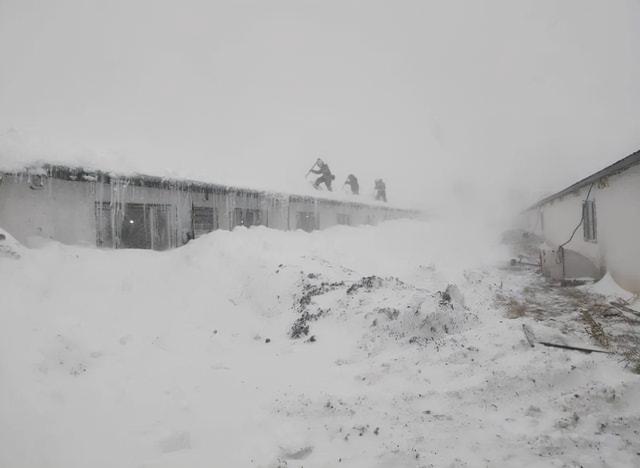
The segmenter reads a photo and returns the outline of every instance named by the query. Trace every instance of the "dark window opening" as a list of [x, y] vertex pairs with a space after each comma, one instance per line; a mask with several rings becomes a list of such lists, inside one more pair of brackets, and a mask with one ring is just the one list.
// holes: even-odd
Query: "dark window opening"
[[232, 228], [238, 226], [242, 226], [249, 227], [259, 225], [263, 224], [262, 223], [260, 210], [250, 209], [235, 208], [233, 212]]
[[340, 225], [351, 225], [350, 218], [351, 217], [347, 214], [337, 214], [337, 223]]
[[97, 247], [114, 248], [114, 218], [115, 210], [109, 202], [96, 202], [95, 205], [96, 231], [96, 243]]
[[215, 209], [210, 207], [193, 207], [192, 212], [193, 229], [194, 237], [196, 238], [208, 233], [219, 228], [217, 213]]
[[124, 207], [124, 214], [120, 231], [120, 248], [135, 248], [144, 249], [165, 250], [171, 247], [171, 228], [170, 205], [159, 205], [149, 204], [127, 203]]
[[591, 242], [597, 242], [597, 230], [596, 215], [595, 202], [591, 200], [588, 200], [583, 203], [582, 211], [583, 209], [583, 226], [584, 240]]
[[310, 232], [318, 228], [317, 218], [313, 212], [297, 212], [296, 217], [296, 229], [300, 229], [305, 231]]

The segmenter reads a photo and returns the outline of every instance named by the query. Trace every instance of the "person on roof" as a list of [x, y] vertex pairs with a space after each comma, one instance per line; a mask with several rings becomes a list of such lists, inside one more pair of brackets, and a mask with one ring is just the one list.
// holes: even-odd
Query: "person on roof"
[[384, 202], [387, 202], [386, 191], [386, 186], [383, 180], [381, 179], [377, 179], [374, 186], [375, 192], [375, 198], [376, 200], [380, 200]]
[[359, 186], [358, 179], [353, 174], [349, 174], [344, 184], [349, 186], [352, 194], [357, 195], [359, 194]]
[[336, 178], [331, 172], [329, 166], [321, 158], [317, 158], [316, 162], [309, 172], [315, 174], [321, 175], [317, 179], [313, 185], [317, 190], [323, 182], [329, 191], [332, 191], [332, 181]]

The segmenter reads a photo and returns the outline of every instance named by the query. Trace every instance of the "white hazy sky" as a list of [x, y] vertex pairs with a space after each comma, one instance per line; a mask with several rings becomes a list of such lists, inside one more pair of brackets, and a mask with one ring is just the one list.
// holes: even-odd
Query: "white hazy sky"
[[447, 189], [467, 197], [498, 189], [519, 201], [518, 191], [535, 195], [558, 189], [640, 148], [640, 0], [603, 0], [279, 1], [0, 0], [0, 133], [18, 131], [58, 148], [108, 150], [127, 165], [151, 172], [167, 170], [207, 179], [281, 188], [296, 187], [314, 159], [320, 154], [330, 163], [340, 183], [349, 172], [357, 173], [366, 189], [376, 177], [386, 178], [391, 200], [434, 203]]

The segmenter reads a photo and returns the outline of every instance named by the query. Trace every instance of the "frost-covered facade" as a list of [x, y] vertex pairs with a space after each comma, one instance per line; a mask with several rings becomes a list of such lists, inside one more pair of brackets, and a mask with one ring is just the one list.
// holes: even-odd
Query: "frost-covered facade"
[[525, 211], [526, 228], [544, 238], [546, 244], [540, 252], [544, 272], [555, 278], [572, 278], [589, 277], [598, 279], [608, 271], [620, 286], [634, 293], [640, 293], [640, 150], [623, 159], [557, 193], [543, 199]]
[[126, 176], [63, 166], [48, 165], [19, 171], [0, 173], [0, 225], [20, 241], [27, 244], [39, 238], [53, 239], [67, 244], [92, 245], [107, 248], [142, 248], [162, 250], [182, 245], [194, 238], [217, 229], [232, 229], [237, 226], [249, 227], [259, 225], [281, 230], [317, 230], [340, 224], [352, 225], [373, 224], [386, 220], [415, 216], [415, 212], [380, 205], [318, 197], [270, 192], [185, 180], [177, 180], [141, 175]]

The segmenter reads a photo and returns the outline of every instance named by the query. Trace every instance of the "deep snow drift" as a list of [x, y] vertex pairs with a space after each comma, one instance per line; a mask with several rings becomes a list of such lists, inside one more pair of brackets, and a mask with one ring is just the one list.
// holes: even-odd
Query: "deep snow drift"
[[[282, 232], [259, 228], [218, 231], [170, 252], [106, 251], [49, 244], [37, 250], [24, 249], [7, 239], [0, 255], [1, 312], [0, 321], [0, 467], [302, 467], [551, 466], [635, 466], [639, 462], [640, 384], [638, 376], [624, 369], [614, 357], [528, 346], [521, 331], [522, 323], [544, 329], [526, 318], [508, 319], [494, 296], [522, 285], [522, 278], [495, 267], [507, 255], [498, 246], [489, 252], [468, 244], [446, 225], [399, 220], [376, 227], [338, 227], [317, 233]], [[491, 245], [476, 233], [477, 245]]]

